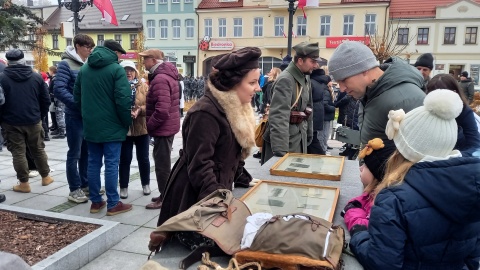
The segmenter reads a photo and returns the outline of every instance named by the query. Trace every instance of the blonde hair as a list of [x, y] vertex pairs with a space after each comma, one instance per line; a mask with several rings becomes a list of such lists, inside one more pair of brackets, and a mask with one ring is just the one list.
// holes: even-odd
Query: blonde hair
[[414, 164], [414, 163], [408, 160], [396, 149], [390, 157], [387, 162], [385, 176], [383, 180], [375, 189], [374, 194], [374, 198], [382, 190], [389, 187], [402, 184], [406, 175], [410, 169]]
[[322, 66], [319, 68], [324, 70], [326, 75], [330, 74], [329, 73], [328, 66], [324, 65], [325, 66]]
[[280, 73], [282, 72], [281, 69], [277, 68], [272, 68], [269, 74], [270, 74], [270, 78], [269, 76], [268, 81], [275, 81]]

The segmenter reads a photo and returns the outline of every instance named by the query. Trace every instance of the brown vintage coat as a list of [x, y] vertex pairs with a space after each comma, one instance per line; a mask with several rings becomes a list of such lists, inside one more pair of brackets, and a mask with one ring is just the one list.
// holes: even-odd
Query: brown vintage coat
[[171, 217], [186, 210], [199, 201], [217, 189], [225, 189], [232, 190], [233, 182], [238, 175], [237, 170], [242, 168], [242, 161], [249, 156], [251, 149], [255, 144], [254, 137], [255, 120], [253, 110], [250, 104], [241, 104], [235, 91], [221, 92], [208, 83], [205, 95], [190, 108], [182, 126], [183, 148], [180, 152], [180, 157], [173, 168], [164, 193], [163, 203], [159, 218], [158, 225], [162, 224]]
[[136, 84], [135, 107], [140, 107], [140, 111], [137, 118], [133, 119], [132, 124], [129, 129], [127, 136], [139, 136], [148, 134], [146, 124], [146, 97], [148, 90], [148, 85], [140, 81]]

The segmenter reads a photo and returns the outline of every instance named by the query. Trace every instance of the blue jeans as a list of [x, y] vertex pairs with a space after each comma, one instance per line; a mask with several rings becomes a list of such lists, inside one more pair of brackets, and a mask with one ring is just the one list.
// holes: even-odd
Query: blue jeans
[[70, 191], [76, 190], [79, 188], [84, 188], [88, 186], [87, 170], [88, 164], [88, 147], [86, 142], [83, 138], [83, 124], [82, 119], [71, 117], [69, 114], [65, 115], [67, 144], [69, 148], [67, 153], [66, 168], [66, 175]]
[[119, 172], [119, 176], [120, 188], [128, 188], [128, 184], [130, 179], [130, 167], [132, 159], [133, 146], [135, 143], [136, 151], [136, 155], [138, 163], [142, 187], [150, 184], [150, 172], [149, 149], [149, 145], [150, 139], [148, 135], [147, 135], [135, 136], [127, 136], [125, 141], [122, 144], [120, 159]]
[[118, 167], [122, 142], [113, 142], [99, 143], [87, 142], [89, 154], [88, 161], [88, 172], [90, 199], [93, 203], [98, 203], [102, 201], [102, 197], [99, 193], [101, 186], [101, 180], [100, 176], [102, 164], [102, 160], [104, 157], [105, 163], [104, 177], [107, 200], [107, 209], [111, 209], [117, 205], [119, 201], [119, 195], [117, 190], [118, 182]]

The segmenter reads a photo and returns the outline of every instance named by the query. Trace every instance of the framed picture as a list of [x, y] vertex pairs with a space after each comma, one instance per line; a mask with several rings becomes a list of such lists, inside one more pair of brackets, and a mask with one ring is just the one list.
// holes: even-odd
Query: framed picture
[[275, 215], [281, 215], [303, 213], [322, 218], [332, 222], [339, 195], [339, 188], [315, 185], [310, 185], [304, 184], [262, 180], [240, 198], [249, 208], [252, 213], [266, 212]]
[[293, 153], [288, 153], [274, 164], [270, 170], [270, 174], [275, 175], [317, 179], [324, 180], [340, 180], [344, 163], [344, 157], [307, 154]]

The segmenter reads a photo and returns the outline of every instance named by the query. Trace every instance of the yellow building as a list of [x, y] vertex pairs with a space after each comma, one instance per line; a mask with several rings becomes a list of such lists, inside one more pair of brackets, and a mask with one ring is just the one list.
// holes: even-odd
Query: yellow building
[[[197, 69], [200, 74], [206, 75], [210, 69], [210, 61], [212, 56], [249, 46], [256, 46], [262, 50], [261, 67], [263, 72], [267, 73], [272, 67], [279, 66], [283, 57], [287, 56], [288, 15], [288, 2], [283, 0], [241, 0], [235, 1], [215, 0], [203, 0], [199, 5], [197, 11], [199, 18], [199, 56]], [[365, 35], [377, 33], [382, 36], [388, 19], [389, 0], [321, 0], [318, 7], [309, 7], [305, 8], [306, 19], [301, 9], [297, 10], [293, 17], [293, 45], [306, 41], [319, 43], [321, 57], [328, 60], [337, 46], [345, 39], [366, 41]]]
[[[137, 58], [137, 54], [135, 46], [138, 35], [143, 30], [142, 17], [142, 7], [139, 5], [131, 5], [131, 1], [127, 0], [115, 0], [113, 4], [119, 26], [112, 25], [104, 21], [100, 12], [95, 6], [86, 8], [80, 12], [80, 19], [84, 15], [83, 19], [79, 24], [79, 33], [87, 34], [92, 37], [96, 45], [103, 45], [104, 40], [112, 39], [118, 41], [127, 52], [127, 54], [122, 56], [123, 59], [129, 59], [133, 61]], [[62, 22], [73, 22], [73, 13], [63, 7], [57, 9], [47, 20], [48, 25], [44, 28], [48, 29], [48, 34], [45, 38], [45, 45], [59, 52], [63, 52], [67, 46], [72, 45], [72, 38], [66, 38], [61, 36], [60, 29]], [[49, 56], [49, 65], [54, 65], [59, 61], [61, 61], [61, 57], [57, 56]]]

